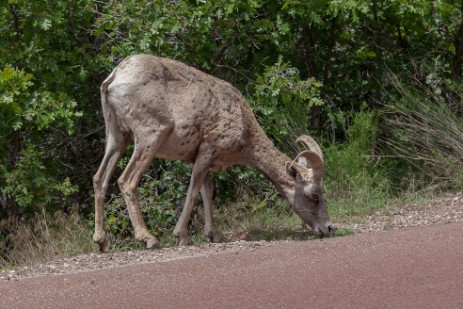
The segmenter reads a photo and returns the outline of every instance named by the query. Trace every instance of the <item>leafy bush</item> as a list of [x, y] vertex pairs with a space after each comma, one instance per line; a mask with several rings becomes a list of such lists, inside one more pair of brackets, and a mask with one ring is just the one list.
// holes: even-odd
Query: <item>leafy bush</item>
[[254, 110], [256, 117], [266, 133], [279, 144], [290, 134], [289, 129], [293, 126], [290, 121], [306, 127], [310, 119], [309, 109], [314, 106], [322, 106], [324, 103], [320, 96], [320, 90], [323, 85], [314, 78], [302, 79], [297, 68], [291, 66], [287, 63], [283, 63], [283, 59], [281, 56], [276, 64], [266, 68], [263, 76], [258, 77], [256, 87], [255, 96], [249, 99], [250, 103]]
[[[58, 157], [51, 157], [49, 145], [55, 143], [58, 135], [50, 129], [62, 128], [70, 133], [73, 131], [75, 122], [83, 113], [76, 111], [76, 103], [63, 93], [54, 94], [34, 86], [34, 76], [19, 69], [15, 69], [7, 66], [0, 73], [0, 131], [2, 135], [0, 142], [0, 196], [19, 206], [21, 211], [29, 215], [34, 213], [33, 208], [39, 205], [57, 206], [53, 201], [60, 196], [62, 201], [77, 190], [70, 182], [70, 178], [62, 176], [56, 177], [60, 170], [57, 166]], [[9, 209], [13, 212], [20, 210]]]

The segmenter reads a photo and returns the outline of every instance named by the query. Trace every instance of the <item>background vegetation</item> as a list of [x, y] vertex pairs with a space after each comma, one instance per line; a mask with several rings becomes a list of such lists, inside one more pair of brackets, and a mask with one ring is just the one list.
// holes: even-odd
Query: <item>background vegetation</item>
[[[412, 192], [460, 190], [463, 184], [462, 111], [463, 3], [450, 0], [211, 0], [104, 0], [100, 1], [82, 0], [0, 0], [0, 265], [26, 262], [24, 251], [43, 258], [91, 249], [93, 200], [91, 179], [102, 157], [104, 144], [104, 125], [99, 102], [99, 84], [126, 55], [145, 53], [177, 59], [231, 83], [243, 92], [262, 126], [279, 147], [291, 155], [296, 150], [291, 142], [299, 133], [310, 133], [323, 143], [327, 169], [325, 180], [332, 216], [336, 218], [367, 212]], [[238, 167], [216, 175], [216, 203], [221, 215], [219, 221], [231, 231], [246, 221], [255, 231], [263, 224], [274, 229], [293, 230], [297, 221], [263, 177], [248, 169]], [[155, 161], [142, 181], [140, 195], [149, 229], [159, 236], [168, 235], [182, 204], [189, 178], [190, 166], [180, 162]], [[127, 245], [131, 229], [123, 202], [113, 181], [108, 197], [107, 224], [119, 247]], [[63, 237], [71, 241], [61, 246]], [[165, 236], [166, 245], [174, 241]], [[126, 159], [120, 163], [120, 174]], [[196, 220], [201, 221], [199, 208]]]

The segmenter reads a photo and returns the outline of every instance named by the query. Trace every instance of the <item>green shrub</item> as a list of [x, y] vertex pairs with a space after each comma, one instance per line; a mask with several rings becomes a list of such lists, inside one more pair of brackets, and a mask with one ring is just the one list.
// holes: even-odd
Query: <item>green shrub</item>
[[[390, 183], [386, 175], [387, 163], [380, 160], [374, 155], [375, 142], [378, 128], [378, 117], [376, 112], [368, 111], [363, 111], [353, 115], [350, 125], [347, 128], [345, 134], [348, 140], [343, 144], [334, 144], [325, 149], [324, 153], [326, 170], [325, 181], [326, 196], [328, 200], [331, 215], [335, 218], [341, 218], [347, 215], [352, 215], [365, 213], [384, 205], [390, 194]], [[345, 117], [337, 117], [341, 119], [348, 119]]]
[[301, 124], [306, 128], [310, 118], [309, 109], [314, 106], [321, 106], [325, 103], [320, 97], [320, 91], [323, 85], [314, 78], [303, 79], [298, 69], [292, 66], [288, 63], [284, 63], [281, 56], [276, 64], [266, 68], [263, 76], [258, 77], [254, 96], [248, 99], [260, 124], [269, 137], [278, 143], [280, 143], [291, 134], [290, 130], [293, 126], [291, 122]]
[[[37, 204], [46, 205], [53, 209], [61, 207], [67, 202], [67, 197], [77, 191], [77, 186], [71, 184], [70, 177], [65, 177], [61, 174], [60, 159], [57, 149], [47, 149], [48, 145], [74, 131], [75, 122], [83, 114], [77, 111], [76, 102], [63, 93], [53, 93], [39, 88], [34, 84], [38, 83], [33, 75], [22, 70], [7, 66], [0, 70], [0, 198], [4, 197], [7, 210], [2, 213], [2, 206], [0, 202], [0, 216], [4, 214], [15, 215], [22, 213], [33, 216]], [[62, 135], [56, 133], [59, 128], [66, 132]]]

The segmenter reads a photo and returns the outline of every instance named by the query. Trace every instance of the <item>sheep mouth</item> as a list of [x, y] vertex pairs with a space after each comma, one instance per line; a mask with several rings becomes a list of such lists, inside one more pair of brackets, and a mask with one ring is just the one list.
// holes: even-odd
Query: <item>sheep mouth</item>
[[331, 225], [329, 225], [325, 231], [318, 227], [315, 229], [313, 229], [313, 233], [317, 236], [321, 238], [333, 236], [336, 232], [338, 229], [338, 228]]

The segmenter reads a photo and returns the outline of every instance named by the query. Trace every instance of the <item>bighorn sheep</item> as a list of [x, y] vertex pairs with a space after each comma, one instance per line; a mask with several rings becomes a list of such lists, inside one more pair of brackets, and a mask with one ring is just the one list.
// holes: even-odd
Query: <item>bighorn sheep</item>
[[[115, 170], [118, 161], [129, 144], [135, 144], [131, 159], [117, 182], [126, 203], [136, 239], [144, 242], [147, 248], [159, 248], [158, 242], [148, 231], [142, 218], [137, 198], [137, 187], [142, 176], [155, 157], [176, 160], [184, 160], [194, 164], [184, 208], [174, 230], [179, 245], [188, 245], [188, 224], [196, 196], [201, 192], [204, 206], [205, 220], [204, 232], [212, 242], [219, 242], [222, 236], [213, 223], [212, 200], [212, 183], [208, 173], [212, 171], [219, 171], [236, 164], [248, 165], [263, 173], [275, 186], [281, 195], [287, 199], [293, 209], [312, 229], [315, 233], [328, 234], [332, 229], [323, 196], [322, 179], [324, 167], [323, 156], [319, 146], [310, 136], [301, 136], [295, 142], [304, 142], [310, 149], [300, 153], [294, 161], [276, 149], [259, 125], [246, 101], [239, 91], [228, 83], [174, 60], [147, 55], [133, 55], [121, 62], [101, 85], [101, 99], [106, 128], [106, 140], [105, 155], [99, 168], [93, 179], [95, 196], [95, 233], [93, 239], [102, 251], [108, 251], [109, 243], [104, 230], [104, 200], [108, 183]], [[309, 160], [311, 168], [306, 167]]]

